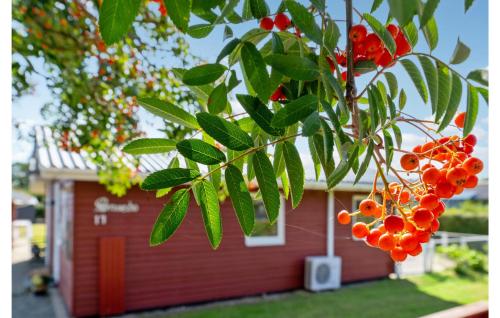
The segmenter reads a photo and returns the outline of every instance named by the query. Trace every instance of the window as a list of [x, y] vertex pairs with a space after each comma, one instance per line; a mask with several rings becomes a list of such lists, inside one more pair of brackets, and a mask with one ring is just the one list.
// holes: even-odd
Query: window
[[[357, 222], [363, 222], [367, 224], [373, 222], [374, 218], [372, 216], [368, 217], [361, 214], [358, 214], [351, 217], [352, 224], [354, 224]], [[357, 211], [361, 202], [362, 201], [367, 198], [367, 195], [353, 195], [352, 200], [352, 212]], [[381, 199], [380, 195], [376, 195], [375, 197], [376, 201], [380, 203]], [[353, 240], [364, 240], [362, 239], [357, 238], [353, 236], [352, 236]]]
[[264, 204], [262, 200], [254, 200], [254, 205], [256, 217], [253, 234], [250, 236], [245, 236], [245, 245], [249, 247], [264, 246], [276, 246], [285, 244], [285, 201], [283, 197], [279, 197], [281, 201], [279, 215], [277, 221], [271, 226], [269, 222]]

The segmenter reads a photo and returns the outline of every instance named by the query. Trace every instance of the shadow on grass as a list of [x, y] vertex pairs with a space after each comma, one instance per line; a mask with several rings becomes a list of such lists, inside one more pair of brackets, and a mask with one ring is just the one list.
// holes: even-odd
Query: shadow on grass
[[[317, 293], [311, 293], [304, 291], [298, 291], [285, 295], [281, 298], [274, 300], [264, 300], [249, 304], [225, 305], [211, 305], [207, 308], [193, 309], [181, 313], [138, 315], [142, 317], [155, 318], [165, 317], [188, 318], [218, 318], [241, 317], [245, 318], [256, 317], [264, 318], [297, 317], [311, 318], [320, 317], [364, 318], [369, 317], [417, 317], [460, 305], [462, 303], [444, 300], [421, 290], [418, 285], [408, 280], [392, 280], [386, 279], [379, 281], [352, 285], [348, 285], [337, 291]], [[446, 275], [434, 274], [429, 279], [438, 283], [447, 279]]]

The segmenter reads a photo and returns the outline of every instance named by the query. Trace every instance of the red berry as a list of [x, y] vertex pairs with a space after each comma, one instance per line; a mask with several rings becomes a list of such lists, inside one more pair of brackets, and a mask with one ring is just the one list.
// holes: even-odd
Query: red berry
[[378, 243], [380, 236], [384, 233], [378, 229], [372, 229], [366, 238], [366, 242], [371, 246], [374, 247], [378, 247]]
[[483, 169], [484, 166], [482, 161], [479, 159], [474, 157], [470, 157], [464, 161], [462, 165], [465, 170], [466, 170], [468, 174], [475, 175], [479, 174]]
[[283, 13], [278, 13], [275, 17], [274, 21], [274, 25], [281, 31], [288, 29], [291, 24], [291, 22], [289, 18]]
[[436, 185], [438, 182], [440, 178], [440, 172], [437, 168], [433, 167], [431, 167], [429, 168], [424, 170], [422, 176], [422, 181], [427, 184], [430, 185]]
[[438, 207], [440, 202], [438, 196], [434, 194], [427, 194], [423, 196], [422, 196], [420, 200], [420, 205], [424, 208], [431, 210]]
[[422, 251], [422, 247], [419, 243], [416, 248], [413, 250], [408, 252], [409, 255], [414, 256], [418, 256]]
[[466, 113], [464, 112], [460, 112], [456, 117], [454, 121], [456, 126], [460, 128], [463, 128], [464, 126]]
[[390, 254], [392, 259], [396, 262], [403, 262], [407, 257], [407, 253], [400, 247], [395, 247], [391, 252]]
[[339, 212], [337, 216], [337, 219], [340, 224], [349, 224], [351, 222], [351, 218], [349, 212], [345, 210], [343, 210]]
[[366, 237], [369, 233], [370, 232], [368, 227], [365, 223], [361, 222], [358, 222], [354, 224], [352, 228], [352, 234], [357, 238], [362, 238]]
[[360, 24], [352, 26], [349, 32], [349, 39], [354, 43], [361, 42], [365, 39], [367, 34], [367, 30], [365, 26]]
[[393, 24], [389, 24], [386, 28], [391, 34], [391, 35], [395, 41], [400, 31], [398, 27], [397, 26]]
[[464, 144], [470, 145], [471, 146], [475, 146], [477, 143], [477, 139], [475, 135], [471, 134], [468, 134], [463, 140]]
[[407, 252], [409, 252], [415, 249], [419, 244], [417, 237], [416, 237], [410, 233], [403, 234], [400, 240], [400, 245], [403, 250]]
[[276, 101], [284, 99], [284, 95], [282, 91], [282, 86], [279, 86], [271, 96], [270, 99], [272, 101]]
[[390, 215], [385, 218], [384, 222], [384, 226], [387, 232], [391, 233], [395, 233], [400, 232], [404, 229], [405, 225], [403, 218], [400, 216], [394, 215]]
[[375, 60], [375, 63], [379, 66], [383, 67], [387, 67], [390, 66], [393, 61], [393, 59], [390, 53], [387, 49], [384, 49], [383, 53]]
[[413, 215], [413, 220], [417, 225], [418, 226], [422, 228], [428, 228], [431, 224], [431, 223], [434, 218], [434, 216], [431, 211], [425, 208], [420, 208], [416, 209]]
[[366, 49], [367, 53], [372, 53], [378, 51], [382, 45], [382, 42], [378, 36], [374, 33], [371, 33], [367, 35], [365, 41], [366, 45]]
[[265, 30], [270, 31], [273, 29], [274, 25], [274, 23], [272, 19], [268, 17], [265, 17], [260, 20], [260, 28]]
[[477, 186], [478, 182], [478, 177], [475, 175], [469, 175], [465, 183], [463, 185], [464, 188], [473, 188]]
[[411, 50], [411, 46], [403, 33], [404, 32], [399, 32], [399, 33], [396, 38], [395, 43], [396, 41], [396, 55], [399, 56], [404, 55], [410, 52]]
[[396, 245], [394, 236], [393, 235], [389, 233], [385, 233], [380, 236], [378, 243], [379, 248], [382, 250], [387, 251], [392, 250], [395, 246]]

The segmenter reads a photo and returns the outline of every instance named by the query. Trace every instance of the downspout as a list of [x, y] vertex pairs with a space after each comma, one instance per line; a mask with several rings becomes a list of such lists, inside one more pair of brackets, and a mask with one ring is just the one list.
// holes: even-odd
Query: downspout
[[333, 257], [334, 255], [334, 208], [335, 210], [334, 201], [334, 195], [333, 191], [329, 191], [331, 192], [328, 192], [327, 201], [327, 256], [329, 257]]

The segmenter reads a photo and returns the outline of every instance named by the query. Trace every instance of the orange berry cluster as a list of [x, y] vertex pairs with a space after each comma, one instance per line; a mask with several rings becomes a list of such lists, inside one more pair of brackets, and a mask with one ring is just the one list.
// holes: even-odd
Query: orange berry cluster
[[[402, 30], [397, 26], [393, 24], [389, 24], [386, 28], [390, 33], [396, 44], [396, 49], [395, 54], [393, 57], [377, 34], [373, 33], [368, 33], [367, 29], [363, 24], [353, 25], [349, 33], [349, 38], [353, 44], [353, 55], [355, 66], [357, 62], [364, 61], [373, 61], [377, 66], [386, 67], [392, 66], [396, 57], [404, 55], [410, 52], [412, 48]], [[339, 52], [335, 57], [338, 64], [343, 67], [347, 67], [347, 63], [346, 52]], [[332, 60], [328, 58], [331, 70], [334, 71], [334, 65]], [[347, 73], [345, 70], [341, 75], [343, 80], [346, 81]], [[360, 74], [356, 72], [355, 76], [359, 76]]]
[[[359, 214], [374, 218], [372, 223], [356, 222], [352, 227], [352, 233], [354, 237], [365, 240], [368, 245], [389, 252], [392, 259], [397, 262], [403, 262], [408, 255], [417, 256], [422, 252], [421, 244], [429, 241], [432, 234], [438, 230], [440, 225], [438, 218], [445, 212], [446, 207], [442, 199], [448, 199], [461, 192], [466, 188], [475, 188], [478, 183], [478, 175], [483, 169], [483, 162], [478, 158], [471, 156], [477, 141], [476, 137], [471, 134], [462, 139], [457, 136], [444, 137], [440, 139], [416, 146], [411, 153], [407, 153], [401, 157], [400, 163], [402, 168], [405, 172], [418, 174], [418, 181], [404, 180], [398, 175], [401, 181], [389, 183], [383, 190], [377, 190], [374, 182], [374, 189], [367, 199], [362, 201], [357, 212], [350, 213], [346, 210], [340, 211], [336, 218], [340, 224], [351, 224], [351, 216]], [[382, 203], [376, 202], [375, 197], [376, 193], [382, 196]], [[459, 114], [456, 119], [459, 123], [464, 114]]]

